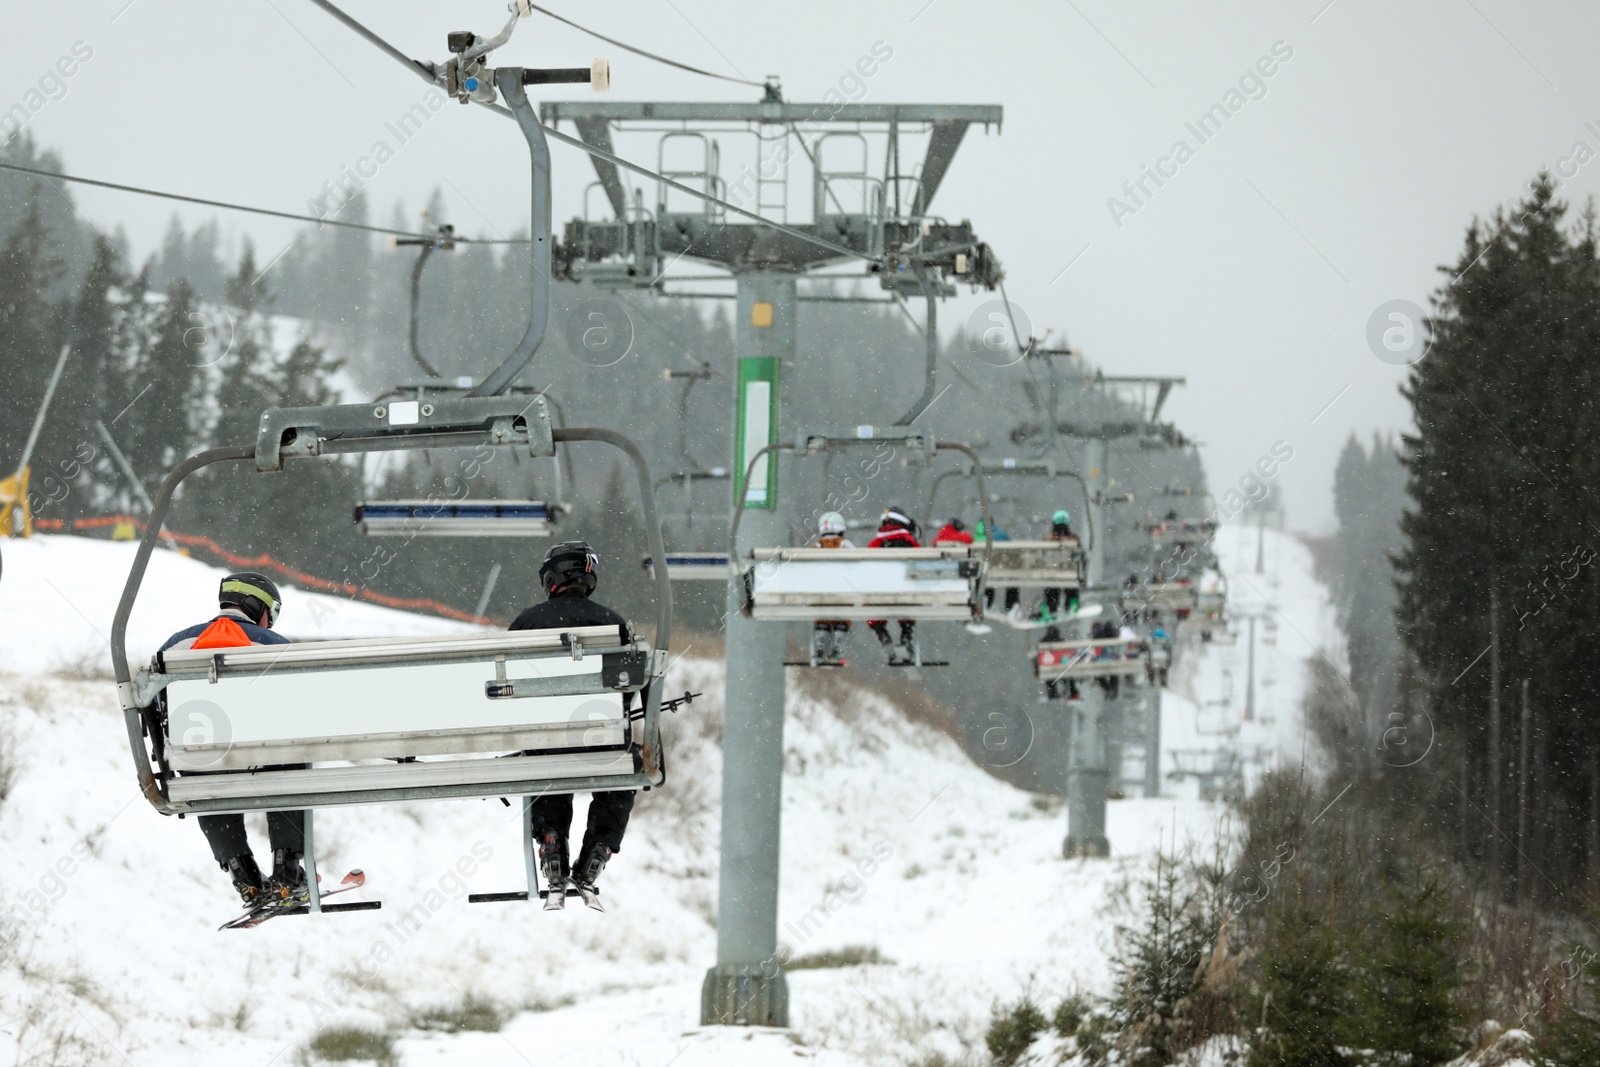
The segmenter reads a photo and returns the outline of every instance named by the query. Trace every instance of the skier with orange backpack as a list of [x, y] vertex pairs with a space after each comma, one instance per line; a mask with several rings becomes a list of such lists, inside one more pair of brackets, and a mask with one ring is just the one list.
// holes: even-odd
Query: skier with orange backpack
[[[270, 899], [299, 897], [307, 893], [305, 872], [302, 864], [304, 848], [304, 811], [271, 811], [267, 813], [268, 836], [274, 859], [272, 875], [264, 879], [250, 847], [242, 814], [200, 815], [197, 820], [221, 868], [230, 874], [244, 904], [253, 907]], [[274, 581], [257, 572], [236, 572], [223, 577], [218, 591], [219, 613], [210, 620], [172, 634], [160, 651], [288, 644], [289, 640], [271, 629], [281, 613], [281, 597]]]

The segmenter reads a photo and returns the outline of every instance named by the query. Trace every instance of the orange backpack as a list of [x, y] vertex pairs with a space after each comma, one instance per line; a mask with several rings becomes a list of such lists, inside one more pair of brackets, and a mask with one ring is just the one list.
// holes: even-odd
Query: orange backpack
[[201, 649], [246, 646], [252, 644], [249, 637], [236, 621], [225, 615], [214, 620], [195, 640], [191, 649]]

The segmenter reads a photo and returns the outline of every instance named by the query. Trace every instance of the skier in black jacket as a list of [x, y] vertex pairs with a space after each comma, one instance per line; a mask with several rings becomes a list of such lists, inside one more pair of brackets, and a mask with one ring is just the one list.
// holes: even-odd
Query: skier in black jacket
[[[546, 910], [562, 909], [569, 879], [592, 909], [602, 910], [594, 885], [610, 857], [619, 851], [634, 801], [634, 790], [595, 792], [591, 797], [584, 840], [575, 864], [568, 866], [568, 839], [572, 816], [573, 794], [546, 794], [531, 799], [532, 834], [538, 846], [541, 871], [548, 889], [544, 904]], [[630, 625], [619, 613], [589, 599], [597, 583], [599, 558], [585, 540], [560, 543], [549, 549], [538, 573], [548, 599], [521, 612], [511, 624], [510, 630], [547, 629], [579, 626], [616, 625], [622, 642], [634, 639]], [[632, 698], [624, 695], [624, 708]]]

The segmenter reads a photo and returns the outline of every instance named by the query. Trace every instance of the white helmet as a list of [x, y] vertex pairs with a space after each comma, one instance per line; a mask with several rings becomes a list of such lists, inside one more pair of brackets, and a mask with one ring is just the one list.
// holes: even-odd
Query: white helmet
[[843, 516], [839, 512], [831, 511], [822, 514], [819, 518], [818, 523], [819, 535], [824, 536], [843, 535], [846, 531], [846, 524]]

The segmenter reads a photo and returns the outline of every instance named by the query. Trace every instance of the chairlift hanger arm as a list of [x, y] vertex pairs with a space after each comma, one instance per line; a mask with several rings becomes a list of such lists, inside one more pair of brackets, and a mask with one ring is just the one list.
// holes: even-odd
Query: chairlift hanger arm
[[937, 308], [938, 296], [935, 290], [929, 283], [926, 270], [921, 265], [914, 265], [913, 269], [923, 292], [926, 302], [926, 326], [924, 331], [925, 351], [925, 382], [922, 394], [913, 406], [893, 425], [900, 426], [909, 426], [925, 413], [935, 400], [936, 376], [939, 351], [937, 329]]

